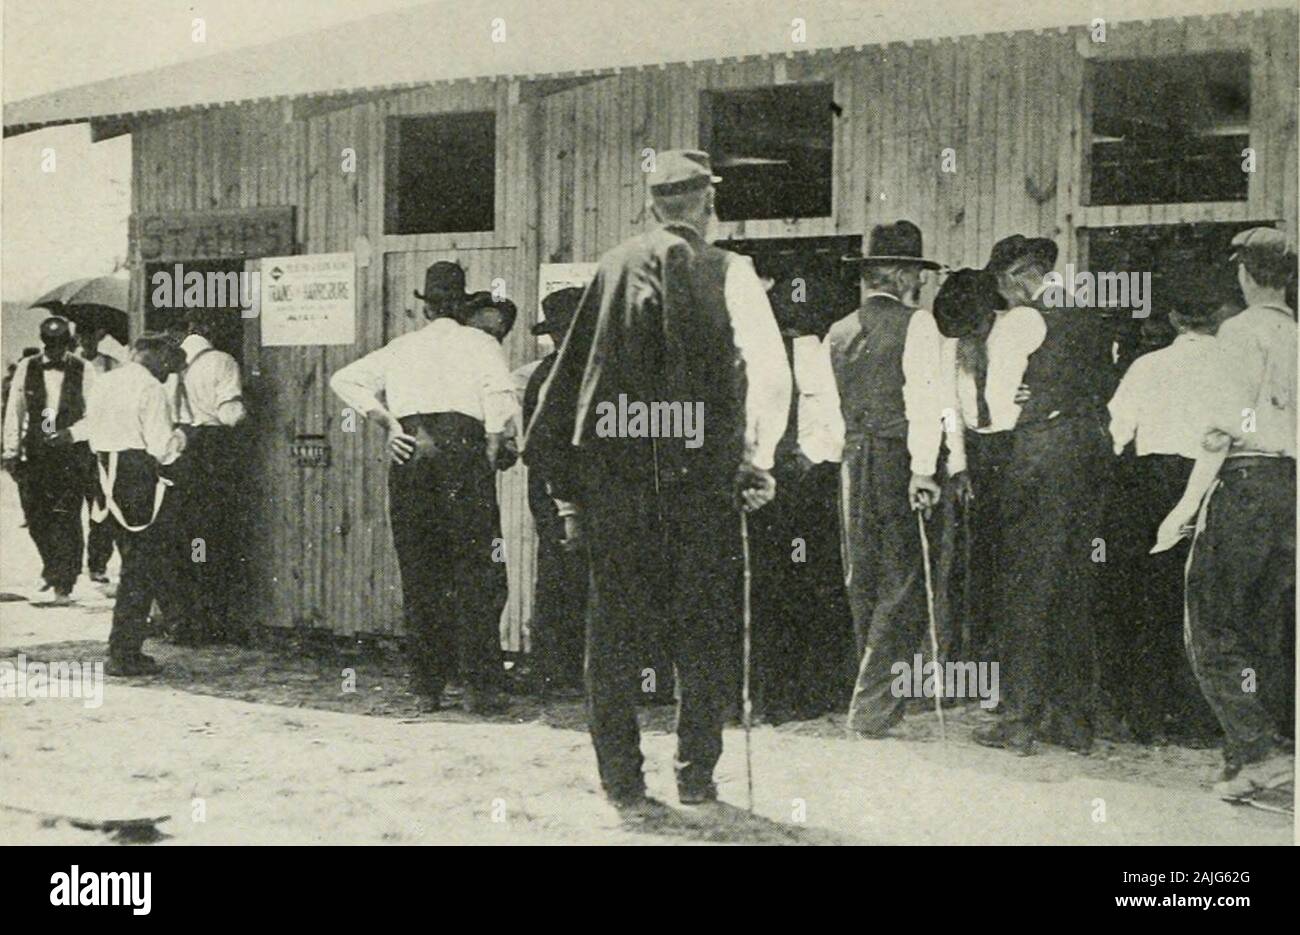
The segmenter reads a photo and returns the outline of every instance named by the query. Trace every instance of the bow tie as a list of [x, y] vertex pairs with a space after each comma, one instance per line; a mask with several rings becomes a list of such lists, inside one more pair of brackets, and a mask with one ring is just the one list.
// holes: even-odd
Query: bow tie
[[48, 370], [57, 370], [62, 371], [67, 369], [67, 362], [65, 358], [58, 361], [43, 361], [42, 364], [43, 369]]

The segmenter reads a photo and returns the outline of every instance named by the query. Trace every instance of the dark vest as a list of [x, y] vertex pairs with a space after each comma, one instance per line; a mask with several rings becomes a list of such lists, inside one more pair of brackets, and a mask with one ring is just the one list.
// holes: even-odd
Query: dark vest
[[908, 326], [914, 310], [893, 297], [879, 294], [870, 297], [860, 309], [836, 323], [829, 333], [832, 362], [840, 397], [847, 437], [859, 437], [867, 434], [891, 438], [906, 438], [907, 426], [903, 395], [904, 378], [902, 361]]
[[799, 401], [800, 395], [794, 363], [793, 346], [795, 338], [782, 334], [787, 359], [792, 376], [792, 390], [786, 428], [776, 448], [775, 455], [775, 463], [779, 471], [796, 460], [799, 449]]
[[[44, 413], [47, 407], [46, 391], [44, 377], [44, 355], [30, 358], [27, 367], [23, 390], [25, 397], [27, 423], [23, 440], [24, 451], [29, 455], [44, 446]], [[84, 365], [82, 361], [70, 354], [65, 354], [62, 388], [54, 425], [54, 431], [66, 429], [81, 419], [85, 413], [84, 384]]]
[[[529, 428], [525, 449], [526, 464], [540, 464], [559, 497], [571, 486], [605, 492], [632, 484], [664, 493], [674, 487], [727, 494], [743, 452], [745, 373], [737, 354], [725, 294], [726, 272], [735, 255], [707, 243], [689, 226], [670, 224], [631, 238], [601, 257], [593, 283], [587, 288]], [[620, 395], [630, 402], [702, 403], [704, 415], [703, 446], [687, 449], [682, 438], [604, 437], [597, 429], [605, 403], [618, 407]]]
[[1029, 388], [1030, 398], [1022, 407], [1017, 426], [1045, 421], [1054, 410], [1062, 415], [1101, 414], [1113, 390], [1114, 374], [1111, 364], [1109, 332], [1095, 310], [1083, 308], [1048, 308], [1036, 304], [1046, 323], [1046, 334], [1041, 346], [1031, 354], [1024, 374], [1023, 383]]

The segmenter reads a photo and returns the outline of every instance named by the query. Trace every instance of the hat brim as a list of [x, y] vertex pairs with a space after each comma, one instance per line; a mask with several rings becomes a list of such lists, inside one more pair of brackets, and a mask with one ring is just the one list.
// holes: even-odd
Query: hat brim
[[563, 332], [566, 328], [557, 326], [552, 321], [548, 320], [536, 324], [530, 329], [532, 334], [535, 336], [552, 335]]
[[908, 256], [874, 255], [862, 256], [846, 255], [842, 257], [842, 262], [855, 265], [880, 264], [892, 264], [907, 263], [917, 265], [927, 269], [936, 270], [944, 268], [943, 264], [936, 261], [920, 257]]

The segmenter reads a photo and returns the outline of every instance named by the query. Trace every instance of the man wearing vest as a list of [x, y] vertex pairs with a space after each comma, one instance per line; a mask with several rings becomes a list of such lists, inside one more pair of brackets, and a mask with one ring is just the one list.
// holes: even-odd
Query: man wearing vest
[[[1109, 441], [1105, 407], [1113, 389], [1109, 336], [1092, 309], [1068, 307], [1051, 299], [1044, 280], [1056, 262], [1057, 246], [1049, 239], [1014, 235], [995, 246], [989, 266], [1009, 307], [1001, 321], [1018, 351], [1005, 355], [999, 385], [1027, 387], [1023, 404], [1012, 403], [1012, 433], [1000, 504], [1004, 549], [1002, 622], [999, 649], [1004, 718], [974, 735], [978, 743], [1030, 755], [1036, 738], [1044, 729], [1049, 706], [1055, 717], [1049, 739], [1079, 753], [1089, 753], [1092, 744], [1096, 642], [1093, 614], [1099, 564], [1096, 558], [1103, 500], [1098, 488], [1108, 462]], [[1005, 404], [1006, 390], [993, 397]]]
[[131, 361], [102, 376], [93, 387], [85, 419], [59, 434], [56, 441], [87, 441], [95, 454], [109, 519], [123, 561], [108, 643], [107, 674], [115, 676], [149, 675], [158, 671], [156, 660], [141, 651], [148, 632], [148, 612], [155, 597], [169, 610], [166, 586], [179, 572], [180, 558], [173, 544], [174, 505], [167, 494], [168, 484], [161, 469], [175, 462], [187, 445], [184, 431], [174, 427], [163, 380], [182, 364], [176, 347], [166, 335], [142, 335], [135, 343]]
[[5, 416], [3, 432], [3, 465], [16, 479], [29, 531], [42, 560], [40, 591], [53, 589], [53, 605], [71, 604], [71, 592], [81, 569], [84, 544], [80, 513], [85, 489], [86, 453], [84, 447], [52, 446], [50, 437], [80, 420], [85, 412], [86, 391], [93, 382], [93, 371], [71, 352], [74, 343], [68, 321], [52, 316], [41, 323], [40, 335], [44, 350], [39, 356], [23, 358], [17, 366]]
[[240, 488], [244, 475], [239, 455], [240, 438], [235, 429], [245, 418], [240, 370], [235, 357], [212, 346], [210, 314], [234, 314], [230, 312], [209, 312], [192, 315], [186, 322], [187, 333], [180, 343], [187, 365], [169, 385], [174, 394], [172, 405], [177, 423], [185, 428], [188, 440], [185, 458], [178, 466], [178, 488], [174, 493], [182, 535], [177, 544], [187, 551], [186, 573], [180, 583], [184, 619], [176, 622], [175, 640], [193, 646], [238, 637], [227, 614], [233, 592], [237, 591], [241, 558], [239, 526], [240, 504], [246, 502], [246, 492]]
[[859, 670], [849, 712], [849, 727], [863, 737], [881, 737], [902, 718], [904, 700], [890, 690], [897, 677], [891, 669], [896, 662], [911, 663], [925, 631], [926, 611], [920, 541], [913, 509], [920, 506], [928, 513], [941, 491], [936, 480], [913, 474], [908, 450], [903, 361], [917, 297], [928, 270], [938, 269], [940, 264], [922, 257], [922, 234], [914, 224], [903, 219], [891, 225], [877, 225], [870, 234], [868, 255], [850, 260], [860, 265], [865, 297], [862, 307], [836, 323], [827, 335], [846, 428], [842, 483], [847, 585], [859, 656]]
[[786, 431], [777, 446], [773, 472], [778, 490], [772, 505], [755, 513], [750, 524], [753, 559], [753, 598], [754, 718], [776, 724], [789, 719], [810, 720], [843, 705], [852, 651], [851, 619], [846, 599], [838, 533], [838, 475], [844, 440], [844, 425], [828, 347], [820, 334], [830, 320], [823, 322], [819, 295], [796, 292], [792, 270], [778, 272], [768, 292], [794, 379]]
[[708, 153], [696, 151], [659, 152], [648, 181], [652, 213], [660, 225], [619, 245], [602, 256], [528, 428], [525, 461], [546, 471], [570, 541], [586, 537], [592, 583], [586, 666], [591, 731], [602, 787], [614, 805], [637, 817], [652, 817], [658, 805], [646, 798], [636, 713], [645, 683], [657, 677], [641, 670], [646, 640], [664, 620], [679, 693], [676, 770], [679, 799], [685, 805], [716, 800], [713, 770], [721, 752], [723, 722], [738, 693], [742, 580], [739, 504], [752, 511], [772, 500], [775, 485], [770, 472], [789, 409], [790, 374], [768, 299], [750, 261], [709, 244], [715, 182]]

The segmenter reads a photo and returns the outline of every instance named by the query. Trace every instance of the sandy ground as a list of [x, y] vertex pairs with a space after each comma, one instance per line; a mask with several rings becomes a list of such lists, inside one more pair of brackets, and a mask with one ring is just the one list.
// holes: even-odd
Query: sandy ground
[[[99, 708], [77, 699], [0, 699], [0, 840], [15, 843], [108, 843], [109, 834], [76, 828], [66, 820], [170, 816], [158, 825], [162, 843], [885, 843], [1284, 844], [1293, 841], [1291, 818], [1223, 804], [1208, 792], [1219, 762], [1216, 751], [1106, 744], [1086, 759], [1046, 746], [1040, 756], [1023, 760], [975, 746], [968, 733], [986, 717], [974, 707], [950, 712], [948, 744], [940, 744], [933, 714], [915, 713], [897, 739], [869, 742], [845, 738], [835, 718], [754, 731], [755, 817], [746, 816], [743, 733], [729, 729], [718, 777], [724, 806], [677, 808], [671, 769], [673, 742], [667, 708], [645, 711], [647, 776], [652, 793], [675, 807], [668, 818], [650, 827], [625, 826], [600, 797], [580, 706], [516, 698], [509, 715], [484, 721], [453, 712], [419, 716], [404, 689], [400, 661], [370, 653], [305, 653], [297, 647], [187, 650], [154, 640], [145, 647], [165, 665], [158, 678], [107, 680]], [[6, 477], [0, 488], [0, 643], [0, 660], [102, 660], [112, 604], [82, 579], [77, 608], [43, 608], [26, 603], [35, 574], [34, 549], [17, 523], [12, 484]], [[342, 669], [356, 671], [355, 691], [343, 691]]]

